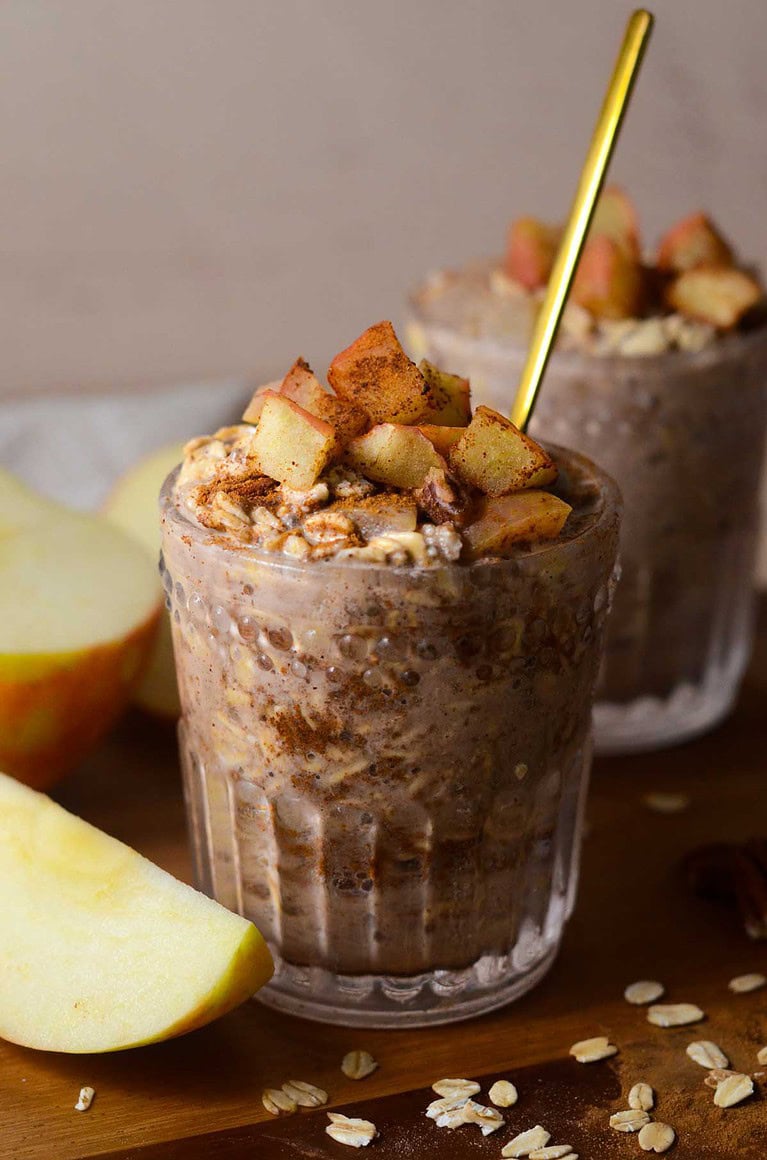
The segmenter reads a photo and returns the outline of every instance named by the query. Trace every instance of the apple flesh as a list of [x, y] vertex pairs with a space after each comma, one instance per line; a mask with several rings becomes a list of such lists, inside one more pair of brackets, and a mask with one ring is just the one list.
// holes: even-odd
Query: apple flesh
[[427, 415], [429, 423], [448, 428], [466, 426], [471, 419], [470, 385], [468, 379], [441, 371], [424, 358], [419, 364], [419, 369], [426, 382], [434, 403]]
[[[126, 706], [138, 682], [154, 642], [162, 606], [162, 596], [157, 569], [143, 548], [101, 517], [75, 512], [37, 495], [0, 470], [0, 681], [0, 766], [26, 782], [41, 788], [49, 786], [75, 765], [100, 740]], [[24, 514], [14, 521], [13, 510]]]
[[417, 525], [417, 508], [415, 503], [410, 497], [394, 493], [386, 495], [380, 494], [357, 499], [347, 498], [337, 499], [327, 510], [331, 512], [341, 512], [351, 519], [362, 536], [368, 541], [374, 537], [399, 532], [415, 532]]
[[340, 456], [347, 442], [366, 428], [369, 422], [368, 415], [358, 407], [339, 398], [324, 388], [304, 359], [298, 359], [281, 383], [279, 393], [291, 399], [305, 410], [331, 425], [335, 432], [335, 443], [332, 455], [334, 459]]
[[306, 490], [314, 484], [330, 461], [336, 442], [336, 432], [330, 424], [318, 418], [287, 397], [275, 392], [266, 392], [260, 417], [252, 443], [252, 456], [259, 470], [266, 476], [297, 490]]
[[64, 810], [51, 800], [0, 773], [0, 974], [0, 1037], [33, 1049], [73, 1053], [116, 1051], [173, 1037], [200, 1027], [237, 1006], [268, 981], [274, 968], [267, 946], [254, 925], [169, 875], [127, 846]]
[[552, 270], [559, 243], [561, 231], [547, 225], [534, 217], [522, 217], [514, 221], [509, 230], [504, 268], [506, 274], [512, 279], [528, 290], [533, 291], [546, 285]]
[[280, 391], [282, 384], [284, 380], [276, 380], [257, 387], [241, 418], [244, 423], [257, 424], [261, 414], [267, 393], [276, 393]]
[[571, 295], [573, 301], [597, 318], [618, 319], [637, 317], [641, 312], [644, 295], [644, 280], [641, 264], [616, 241], [604, 234], [589, 236], [583, 249], [576, 272]]
[[406, 424], [416, 423], [426, 414], [438, 411], [438, 405], [423, 375], [405, 353], [398, 340], [391, 323], [384, 321], [369, 328], [348, 347], [334, 358], [328, 370], [328, 380], [338, 396], [347, 402], [362, 409], [374, 425], [385, 423]]
[[465, 557], [471, 560], [486, 556], [506, 556], [516, 545], [557, 538], [573, 508], [551, 493], [539, 490], [531, 490], [498, 497], [483, 497], [475, 512], [475, 519], [463, 529]]
[[418, 426], [418, 430], [430, 441], [440, 455], [447, 457], [450, 451], [464, 434], [465, 427], [443, 426], [427, 424]]
[[589, 237], [603, 236], [612, 240], [631, 258], [636, 262], [640, 261], [641, 251], [638, 216], [634, 203], [621, 187], [612, 185], [605, 188], [598, 199], [589, 229]]
[[557, 476], [556, 466], [543, 448], [498, 412], [481, 405], [476, 410], [469, 426], [450, 452], [448, 462], [460, 481], [476, 488], [488, 495], [497, 496], [527, 488], [538, 488], [554, 481]]
[[[161, 549], [158, 510], [158, 496], [165, 478], [183, 458], [183, 444], [177, 443], [163, 447], [142, 459], [120, 478], [107, 499], [102, 512], [109, 522], [120, 528], [144, 547], [152, 563], [156, 564]], [[156, 639], [144, 673], [132, 697], [133, 704], [161, 720], [175, 720], [181, 714], [174, 660], [169, 615], [164, 611]]]
[[728, 244], [707, 216], [702, 211], [687, 217], [673, 227], [664, 235], [659, 246], [657, 261], [657, 267], [665, 271], [680, 272], [700, 266], [733, 266], [733, 252]]
[[721, 330], [732, 329], [745, 314], [762, 300], [763, 292], [757, 281], [744, 272], [734, 268], [701, 266], [680, 273], [666, 290], [666, 302], [674, 310], [686, 316], [709, 324]]
[[444, 462], [432, 444], [417, 428], [391, 423], [384, 423], [375, 426], [368, 432], [351, 440], [346, 449], [346, 461], [367, 478], [397, 488], [410, 489], [420, 487], [430, 468], [444, 466]]

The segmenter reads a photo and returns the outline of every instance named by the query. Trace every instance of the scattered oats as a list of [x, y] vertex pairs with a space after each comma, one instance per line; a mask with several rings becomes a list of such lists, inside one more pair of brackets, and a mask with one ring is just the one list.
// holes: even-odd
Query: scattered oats
[[735, 1105], [750, 1097], [754, 1091], [754, 1084], [749, 1075], [737, 1073], [723, 1080], [718, 1084], [714, 1094], [714, 1102], [717, 1107], [727, 1108]]
[[682, 1003], [680, 1004], [654, 1005], [648, 1009], [647, 1020], [654, 1025], [665, 1028], [687, 1025], [698, 1022], [705, 1019], [705, 1013], [694, 1004]]
[[339, 1113], [327, 1113], [331, 1123], [325, 1127], [326, 1133], [337, 1142], [354, 1148], [365, 1147], [378, 1135], [376, 1127], [371, 1121], [357, 1118], [351, 1118]]
[[663, 1153], [669, 1150], [675, 1142], [676, 1135], [673, 1128], [660, 1120], [646, 1124], [640, 1131], [638, 1137], [638, 1142], [643, 1151], [650, 1152]]
[[328, 1102], [328, 1095], [325, 1091], [305, 1081], [290, 1080], [282, 1085], [283, 1092], [298, 1105], [304, 1107], [318, 1107]]
[[697, 1041], [689, 1044], [686, 1049], [687, 1056], [701, 1066], [709, 1070], [714, 1069], [726, 1069], [729, 1065], [729, 1059], [717, 1044], [711, 1041]]
[[503, 1147], [501, 1154], [502, 1158], [512, 1158], [529, 1157], [531, 1152], [539, 1151], [549, 1143], [551, 1136], [541, 1125], [536, 1126], [517, 1135]]
[[665, 987], [660, 982], [647, 980], [643, 980], [631, 984], [627, 986], [624, 992], [624, 997], [631, 1005], [644, 1005], [652, 1003], [663, 996], [665, 992]]
[[341, 1064], [341, 1069], [345, 1076], [354, 1080], [360, 1080], [368, 1076], [377, 1069], [378, 1063], [369, 1052], [362, 1050], [354, 1050], [345, 1055]]
[[[553, 1145], [539, 1149], [529, 1153], [529, 1160], [560, 1160], [565, 1157], [569, 1160], [573, 1160], [574, 1154], [569, 1144], [563, 1144], [561, 1145]], [[575, 1160], [578, 1160], [576, 1155]]]
[[517, 1103], [518, 1097], [518, 1093], [514, 1084], [506, 1080], [498, 1080], [490, 1087], [488, 1095], [491, 1102], [498, 1107], [510, 1107]]
[[503, 1118], [496, 1109], [487, 1107], [469, 1099], [464, 1106], [464, 1122], [477, 1124], [480, 1128], [483, 1136], [491, 1134], [503, 1126], [505, 1122]]
[[481, 1086], [479, 1083], [465, 1079], [443, 1079], [432, 1084], [432, 1089], [439, 1095], [448, 1099], [454, 1099], [461, 1098], [466, 1099], [480, 1092]]
[[634, 1110], [649, 1111], [653, 1109], [655, 1101], [655, 1094], [653, 1088], [647, 1083], [639, 1082], [632, 1087], [628, 1095], [628, 1100], [629, 1108]]
[[84, 1112], [88, 1110], [92, 1105], [95, 1094], [95, 1089], [90, 1086], [83, 1086], [80, 1091], [77, 1102], [74, 1106], [74, 1110]]
[[609, 1117], [609, 1126], [616, 1131], [624, 1133], [633, 1133], [638, 1131], [646, 1124], [650, 1122], [650, 1117], [645, 1110], [631, 1108], [615, 1113]]
[[740, 1074], [732, 1070], [717, 1068], [710, 1071], [703, 1081], [706, 1086], [716, 1089], [725, 1079]]
[[575, 1057], [578, 1062], [587, 1063], [599, 1061], [615, 1055], [618, 1051], [617, 1047], [609, 1043], [607, 1037], [601, 1036], [576, 1042], [570, 1049], [569, 1054]]
[[735, 993], [748, 993], [764, 987], [767, 983], [767, 977], [759, 973], [752, 973], [739, 976], [731, 979], [728, 985], [729, 989]]
[[446, 1128], [452, 1130], [463, 1125], [467, 1122], [466, 1117], [466, 1106], [469, 1099], [456, 1099], [451, 1101], [443, 1101], [447, 1104], [437, 1115], [431, 1114], [430, 1118], [434, 1119], [438, 1128]]
[[645, 805], [653, 811], [669, 815], [685, 811], [690, 806], [690, 800], [687, 795], [679, 793], [667, 793], [657, 792], [645, 795], [642, 800]]
[[429, 1104], [425, 1112], [427, 1117], [436, 1121], [444, 1114], [453, 1112], [463, 1108], [469, 1097], [465, 1096], [460, 1096], [452, 1098], [448, 1097], [438, 1099]]
[[297, 1109], [297, 1104], [283, 1089], [265, 1089], [262, 1093], [262, 1103], [265, 1109], [271, 1114], [277, 1116], [282, 1112], [289, 1114], [294, 1113]]
[[757, 1060], [760, 1065], [767, 1065], [767, 1045], [759, 1050], [757, 1056]]

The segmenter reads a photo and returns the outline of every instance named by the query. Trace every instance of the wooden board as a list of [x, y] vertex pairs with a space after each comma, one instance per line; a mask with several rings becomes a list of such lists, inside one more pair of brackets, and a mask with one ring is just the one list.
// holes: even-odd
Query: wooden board
[[[261, 1107], [260, 1091], [290, 1078], [308, 1079], [330, 1092], [330, 1104], [376, 1121], [381, 1135], [367, 1154], [376, 1157], [497, 1156], [510, 1133], [540, 1122], [587, 1160], [642, 1155], [636, 1141], [608, 1128], [608, 1114], [625, 1106], [626, 1091], [640, 1078], [658, 1088], [658, 1117], [672, 1123], [679, 1135], [675, 1160], [754, 1160], [767, 1156], [767, 1104], [759, 1094], [747, 1104], [727, 1110], [715, 1109], [701, 1069], [687, 1058], [683, 1048], [694, 1038], [712, 1038], [728, 1052], [735, 1067], [753, 1073], [757, 1049], [767, 1043], [767, 990], [735, 997], [726, 986], [733, 974], [767, 970], [767, 943], [749, 942], [731, 911], [692, 896], [679, 865], [684, 852], [701, 843], [767, 835], [765, 776], [765, 709], [767, 705], [767, 617], [763, 616], [759, 647], [736, 714], [725, 726], [699, 741], [660, 754], [599, 762], [595, 773], [579, 903], [555, 967], [536, 991], [500, 1013], [443, 1029], [365, 1033], [289, 1019], [251, 1002], [213, 1026], [174, 1042], [111, 1056], [72, 1057], [37, 1053], [0, 1043], [0, 1157], [16, 1160], [70, 1160], [97, 1156], [141, 1160], [254, 1157], [296, 1158], [358, 1155], [327, 1138], [323, 1110], [274, 1121]], [[181, 876], [190, 876], [173, 735], [136, 716], [59, 792], [61, 801]], [[442, 1131], [423, 1116], [431, 1082], [445, 1076], [482, 1076], [504, 1074], [518, 1082], [521, 1102], [507, 1113], [508, 1128], [483, 1140], [476, 1128]], [[701, 1027], [663, 1030], [648, 1025], [643, 1010], [631, 1007], [621, 997], [626, 984], [642, 977], [664, 981], [670, 1001], [697, 1002], [709, 1016]], [[607, 1034], [621, 1049], [615, 1060], [584, 1066], [567, 1058], [574, 1040]], [[362, 1082], [349, 1081], [338, 1068], [345, 1051], [365, 1047], [380, 1061], [379, 1070]], [[678, 790], [690, 796], [689, 810], [664, 817], [643, 805], [642, 796], [653, 790]], [[89, 1113], [72, 1110], [80, 1087], [87, 1082], [98, 1092]]]

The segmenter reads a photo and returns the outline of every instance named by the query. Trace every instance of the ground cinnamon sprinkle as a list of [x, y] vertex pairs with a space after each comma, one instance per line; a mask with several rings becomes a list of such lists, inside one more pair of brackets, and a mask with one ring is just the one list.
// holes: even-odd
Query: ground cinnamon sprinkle
[[272, 492], [276, 490], [279, 485], [274, 480], [266, 476], [254, 475], [243, 477], [230, 477], [221, 474], [210, 483], [200, 485], [197, 494], [198, 503], [206, 507], [210, 505], [216, 493], [223, 492], [228, 499], [242, 507], [249, 507], [261, 502]]

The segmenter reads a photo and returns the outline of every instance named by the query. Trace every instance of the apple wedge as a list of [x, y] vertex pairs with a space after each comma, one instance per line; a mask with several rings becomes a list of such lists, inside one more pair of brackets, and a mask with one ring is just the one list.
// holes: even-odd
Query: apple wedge
[[617, 319], [636, 317], [641, 313], [644, 296], [644, 281], [642, 268], [638, 260], [626, 251], [620, 243], [604, 234], [588, 236], [578, 264], [570, 298], [596, 318]]
[[306, 361], [299, 358], [281, 383], [279, 393], [291, 399], [305, 410], [330, 424], [335, 429], [335, 443], [332, 454], [333, 459], [339, 457], [347, 442], [353, 437], [361, 433], [370, 423], [366, 413], [350, 402], [340, 399], [322, 386]]
[[390, 423], [407, 424], [418, 422], [425, 414], [437, 412], [438, 406], [423, 375], [405, 353], [396, 336], [391, 322], [384, 321], [369, 328], [348, 347], [334, 358], [328, 370], [328, 380], [338, 396], [366, 412], [372, 424]]
[[603, 190], [597, 202], [589, 231], [589, 237], [603, 236], [613, 240], [635, 263], [640, 261], [641, 252], [638, 217], [634, 203], [622, 188], [611, 184]]
[[0, 1037], [33, 1049], [73, 1053], [116, 1051], [177, 1036], [208, 1023], [243, 1002], [271, 977], [273, 966], [269, 950], [254, 925], [172, 877], [127, 846], [64, 810], [50, 799], [0, 773], [0, 976]]
[[660, 241], [656, 266], [665, 271], [680, 272], [700, 266], [732, 266], [734, 260], [731, 248], [707, 216], [702, 211], [687, 217], [670, 229]]
[[547, 491], [532, 490], [498, 497], [483, 497], [475, 512], [475, 520], [462, 530], [465, 558], [472, 559], [493, 555], [505, 556], [518, 544], [557, 538], [573, 508]]
[[763, 292], [757, 281], [742, 271], [734, 268], [702, 266], [687, 270], [677, 276], [666, 290], [666, 302], [674, 310], [686, 316], [709, 324], [721, 330], [732, 329], [745, 314], [762, 300]]
[[316, 417], [286, 396], [268, 391], [264, 396], [263, 406], [252, 444], [252, 457], [262, 474], [296, 489], [305, 490], [312, 486], [330, 461], [336, 443], [336, 431], [330, 424]]
[[533, 217], [524, 217], [514, 220], [509, 229], [504, 268], [506, 275], [528, 290], [532, 291], [545, 286], [548, 281], [555, 259], [561, 233], [558, 228], [552, 227]]
[[488, 495], [497, 496], [522, 489], [543, 487], [557, 478], [557, 468], [543, 448], [498, 412], [484, 406], [478, 406], [469, 426], [449, 453], [448, 462], [460, 481], [476, 488]]
[[[156, 563], [160, 550], [158, 496], [165, 478], [183, 458], [183, 443], [163, 447], [143, 458], [120, 478], [105, 502], [103, 513], [109, 522], [120, 528], [145, 548], [152, 563]], [[165, 612], [145, 671], [132, 697], [133, 703], [153, 716], [166, 720], [176, 720], [180, 714], [180, 707], [172, 644], [169, 615]]]
[[470, 384], [468, 379], [442, 371], [423, 358], [418, 367], [426, 382], [433, 400], [433, 405], [426, 415], [430, 424], [446, 427], [465, 427], [471, 419]]
[[0, 657], [0, 766], [38, 788], [51, 785], [72, 767], [100, 740], [127, 704], [151, 652], [162, 608], [162, 595], [157, 568], [143, 549], [102, 517], [75, 512], [25, 489], [10, 475], [0, 469]]
[[432, 444], [417, 428], [391, 423], [384, 423], [375, 426], [365, 434], [352, 439], [346, 448], [346, 461], [367, 478], [393, 487], [407, 489], [420, 487], [431, 467], [444, 467], [444, 462]]

